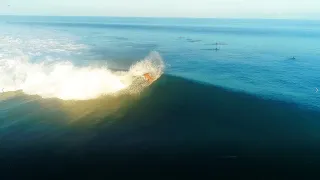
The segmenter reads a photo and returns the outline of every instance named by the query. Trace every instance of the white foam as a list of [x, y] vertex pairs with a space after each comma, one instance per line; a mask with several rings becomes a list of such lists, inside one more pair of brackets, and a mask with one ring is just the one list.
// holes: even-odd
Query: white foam
[[28, 56], [17, 56], [13, 58], [0, 58], [0, 91], [4, 92], [21, 90], [25, 93], [31, 95], [38, 95], [44, 98], [57, 98], [65, 100], [84, 100], [96, 98], [103, 95], [114, 94], [122, 90], [130, 88], [134, 80], [134, 77], [141, 76], [145, 73], [149, 73], [156, 79], [160, 77], [164, 69], [164, 64], [160, 55], [156, 52], [152, 52], [150, 55], [130, 67], [129, 71], [116, 72], [112, 71], [105, 66], [101, 67], [95, 67], [91, 66], [83, 67], [78, 67], [68, 61], [60, 62], [48, 62], [34, 63], [30, 62]]
[[82, 44], [78, 44], [70, 39], [66, 38], [55, 39], [46, 37], [40, 37], [36, 38], [23, 36], [18, 36], [0, 35], [0, 50], [1, 48], [0, 58], [5, 57], [20, 56], [27, 55], [31, 57], [38, 56], [53, 55], [51, 54], [63, 53], [68, 55], [73, 53], [77, 53], [81, 50], [89, 48]]

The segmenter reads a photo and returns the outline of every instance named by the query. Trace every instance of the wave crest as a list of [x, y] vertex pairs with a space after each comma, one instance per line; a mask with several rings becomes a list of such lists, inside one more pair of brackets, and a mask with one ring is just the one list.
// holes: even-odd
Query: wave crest
[[162, 75], [164, 68], [164, 63], [158, 52], [152, 52], [144, 59], [132, 65], [128, 71], [112, 71], [105, 66], [101, 67], [94, 67], [90, 66], [84, 67], [78, 67], [69, 62], [51, 62], [31, 63], [27, 57], [17, 57], [13, 59], [0, 59], [0, 91], [4, 92], [21, 90], [25, 93], [31, 95], [38, 95], [44, 98], [57, 98], [65, 100], [85, 100], [97, 98], [103, 95], [116, 94], [122, 90], [130, 90], [125, 92], [139, 92], [149, 84], [145, 83], [137, 83], [137, 79], [143, 80], [142, 75], [145, 73], [150, 73], [156, 80]]

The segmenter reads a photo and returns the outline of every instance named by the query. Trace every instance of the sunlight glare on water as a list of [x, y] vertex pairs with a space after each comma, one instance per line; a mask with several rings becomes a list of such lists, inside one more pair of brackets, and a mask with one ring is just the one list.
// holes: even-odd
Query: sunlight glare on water
[[39, 63], [32, 63], [28, 61], [28, 59], [19, 58], [13, 59], [0, 59], [1, 64], [0, 69], [1, 74], [0, 81], [3, 92], [21, 90], [25, 93], [31, 95], [39, 95], [44, 98], [57, 98], [65, 100], [84, 100], [96, 98], [103, 95], [114, 94], [122, 90], [129, 88], [133, 85], [135, 77], [139, 77], [142, 78], [143, 73], [151, 73], [155, 78], [159, 78], [163, 72], [163, 63], [160, 55], [157, 52], [153, 52], [143, 60], [137, 63], [132, 65], [129, 71], [113, 71], [105, 67], [77, 67], [70, 62], [65, 62], [47, 63], [43, 62]]

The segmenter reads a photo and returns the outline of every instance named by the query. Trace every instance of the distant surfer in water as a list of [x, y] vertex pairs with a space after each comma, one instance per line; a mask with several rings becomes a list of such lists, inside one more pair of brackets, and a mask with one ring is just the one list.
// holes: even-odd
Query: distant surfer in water
[[155, 80], [151, 77], [150, 73], [147, 73], [143, 74], [144, 78], [150, 83], [151, 83]]

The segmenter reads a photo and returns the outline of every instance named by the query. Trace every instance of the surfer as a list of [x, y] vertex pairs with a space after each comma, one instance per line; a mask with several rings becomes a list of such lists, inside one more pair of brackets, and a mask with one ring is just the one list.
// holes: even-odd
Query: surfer
[[144, 78], [150, 83], [153, 82], [154, 79], [151, 77], [150, 73], [147, 73], [143, 74]]

